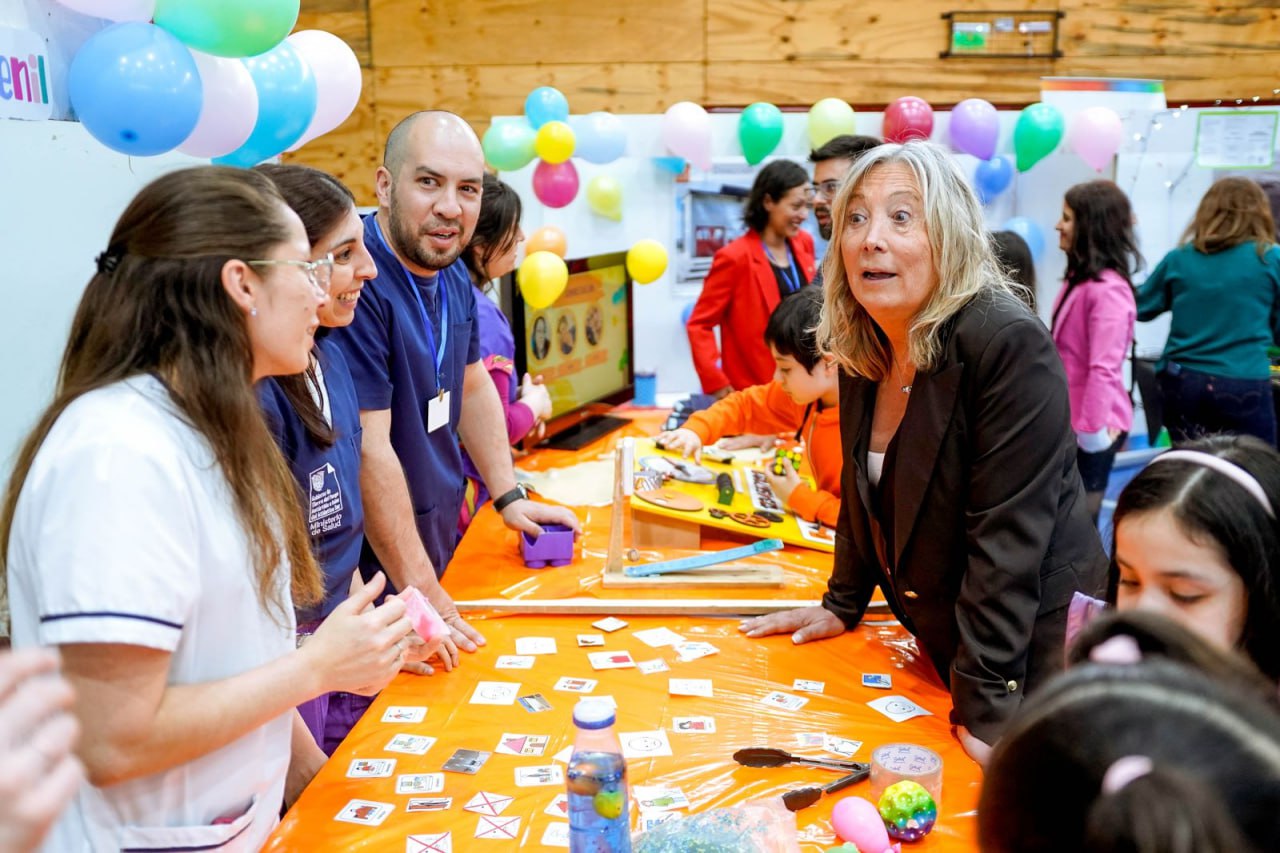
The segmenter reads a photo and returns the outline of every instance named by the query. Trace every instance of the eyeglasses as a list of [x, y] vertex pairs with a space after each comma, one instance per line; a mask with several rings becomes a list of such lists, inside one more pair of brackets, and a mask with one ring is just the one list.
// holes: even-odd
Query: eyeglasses
[[327, 295], [334, 265], [334, 256], [330, 253], [324, 257], [313, 261], [305, 261], [290, 259], [275, 259], [246, 261], [251, 266], [263, 266], [284, 265], [300, 267], [314, 286], [320, 291], [322, 295]]
[[840, 186], [840, 180], [831, 179], [814, 184], [813, 187], [815, 194], [829, 198], [833, 198]]

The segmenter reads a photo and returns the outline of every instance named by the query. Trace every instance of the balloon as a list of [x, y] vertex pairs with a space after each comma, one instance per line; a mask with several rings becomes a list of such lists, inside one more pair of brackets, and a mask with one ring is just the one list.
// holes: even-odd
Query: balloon
[[1023, 216], [1016, 216], [1009, 219], [1001, 226], [1001, 230], [1011, 231], [1023, 238], [1031, 252], [1034, 261], [1038, 263], [1045, 249], [1045, 242], [1043, 232], [1035, 222]]
[[1097, 171], [1104, 170], [1118, 150], [1123, 138], [1123, 127], [1120, 117], [1110, 108], [1098, 106], [1085, 109], [1076, 115], [1072, 121], [1069, 136], [1070, 147], [1090, 166]]
[[227, 57], [250, 57], [265, 53], [278, 45], [292, 30], [298, 18], [300, 0], [155, 0], [155, 24], [166, 30], [188, 46], [204, 52]]
[[706, 170], [711, 168], [711, 120], [704, 108], [691, 102], [683, 101], [673, 105], [665, 111], [662, 122], [662, 139], [667, 148], [675, 155], [691, 161], [697, 168]]
[[622, 188], [618, 181], [612, 177], [605, 175], [599, 175], [589, 180], [587, 188], [587, 200], [592, 211], [599, 215], [618, 221], [622, 219], [622, 207], [623, 197]]
[[203, 94], [203, 106], [196, 127], [177, 150], [194, 157], [211, 158], [225, 155], [241, 146], [248, 138], [253, 129], [258, 113], [258, 94], [248, 69], [240, 60], [214, 56], [197, 51], [190, 51], [198, 68]]
[[996, 108], [987, 101], [975, 98], [962, 101], [955, 106], [950, 116], [949, 132], [952, 145], [959, 150], [972, 155], [984, 161], [989, 160], [994, 156], [999, 136], [999, 117]]
[[853, 108], [843, 100], [836, 98], [825, 98], [814, 104], [808, 114], [808, 132], [811, 148], [817, 149], [838, 135], [854, 134], [856, 130], [855, 114]]
[[215, 159], [218, 164], [249, 167], [275, 156], [297, 141], [308, 126], [315, 111], [317, 98], [315, 77], [290, 43], [284, 40], [268, 53], [243, 60], [251, 75], [258, 93], [259, 109], [253, 131], [242, 146], [231, 153]]
[[539, 252], [549, 252], [562, 258], [566, 255], [567, 247], [567, 241], [565, 233], [557, 226], [548, 225], [539, 228], [526, 238], [524, 250], [527, 255]]
[[738, 125], [738, 136], [747, 162], [751, 165], [757, 165], [776, 148], [783, 135], [783, 119], [781, 111], [772, 104], [760, 102], [749, 105], [741, 114]]
[[70, 65], [67, 84], [70, 101], [85, 129], [105, 146], [128, 155], [149, 156], [169, 151], [185, 140], [197, 125], [203, 104], [201, 81], [195, 60], [187, 48], [168, 33], [148, 23], [128, 22], [114, 24], [94, 34], [83, 44]]
[[991, 159], [979, 162], [975, 170], [974, 183], [980, 201], [984, 206], [1004, 191], [1011, 185], [1015, 172], [1013, 165], [1006, 156], [998, 156]]
[[882, 853], [890, 847], [890, 841], [883, 821], [876, 806], [865, 799], [855, 796], [848, 796], [838, 801], [832, 809], [831, 824], [840, 839], [854, 843], [860, 851], [868, 853]]
[[688, 165], [686, 159], [679, 157], [655, 157], [651, 159], [658, 167], [677, 176], [682, 175]]
[[690, 318], [696, 305], [696, 301], [690, 301], [685, 304], [681, 311], [680, 319], [681, 321], [681, 326], [687, 326]]
[[543, 124], [538, 128], [534, 142], [534, 150], [540, 158], [548, 163], [557, 164], [565, 162], [573, 155], [576, 142], [573, 130], [563, 121], [550, 121]]
[[619, 158], [625, 153], [627, 142], [622, 122], [617, 116], [607, 112], [593, 112], [586, 116], [574, 118], [571, 122], [577, 140], [576, 155], [589, 162], [599, 164], [606, 164]]
[[931, 136], [933, 125], [933, 111], [929, 104], [921, 98], [910, 96], [897, 99], [888, 105], [884, 113], [883, 134], [886, 142], [903, 143], [913, 139], [926, 140]]
[[1064, 122], [1062, 114], [1057, 108], [1047, 104], [1038, 102], [1026, 107], [1020, 114], [1014, 129], [1014, 146], [1018, 171], [1025, 172], [1050, 153], [1057, 147], [1063, 136]]
[[548, 207], [559, 208], [566, 206], [573, 200], [579, 190], [579, 178], [575, 167], [569, 160], [555, 165], [541, 160], [536, 166], [533, 177], [533, 188], [535, 196]]
[[547, 86], [543, 86], [533, 89], [526, 98], [524, 109], [525, 115], [534, 129], [539, 129], [546, 123], [550, 121], [567, 122], [569, 117], [569, 107], [566, 97], [557, 89]]
[[58, 0], [62, 5], [72, 10], [88, 16], [120, 22], [125, 21], [150, 22], [154, 14], [156, 0]]
[[290, 35], [287, 39], [315, 75], [317, 95], [315, 114], [299, 140], [290, 147], [291, 151], [341, 125], [350, 115], [359, 101], [363, 82], [360, 64], [354, 52], [344, 40], [330, 33], [319, 30], [303, 30]]
[[535, 146], [535, 132], [528, 122], [522, 119], [495, 121], [485, 132], [482, 145], [487, 163], [499, 171], [513, 171], [522, 168], [532, 161], [536, 155]]
[[555, 302], [563, 292], [567, 283], [568, 271], [564, 260], [551, 252], [541, 251], [529, 254], [517, 270], [517, 283], [525, 302], [537, 311], [546, 308]]
[[651, 239], [642, 239], [633, 244], [626, 254], [626, 267], [633, 280], [639, 284], [648, 284], [658, 279], [666, 270], [668, 263], [667, 251], [659, 241]]

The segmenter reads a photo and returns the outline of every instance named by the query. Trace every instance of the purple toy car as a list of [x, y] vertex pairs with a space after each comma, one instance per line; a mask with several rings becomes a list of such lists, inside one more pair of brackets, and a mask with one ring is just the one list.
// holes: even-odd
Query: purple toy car
[[535, 539], [522, 531], [521, 536], [522, 554], [526, 566], [530, 568], [543, 568], [549, 566], [561, 566], [569, 564], [574, 558], [575, 551], [573, 530], [567, 526], [556, 524], [543, 524], [543, 534]]

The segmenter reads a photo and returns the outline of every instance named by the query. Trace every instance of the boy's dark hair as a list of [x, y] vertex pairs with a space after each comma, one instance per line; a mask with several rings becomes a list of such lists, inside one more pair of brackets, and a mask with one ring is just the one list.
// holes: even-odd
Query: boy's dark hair
[[882, 140], [872, 136], [843, 134], [833, 138], [819, 147], [811, 151], [809, 158], [810, 162], [817, 163], [833, 159], [846, 159], [854, 161], [863, 153], [884, 143]]
[[766, 343], [771, 345], [781, 354], [793, 358], [810, 372], [822, 357], [817, 345], [816, 328], [819, 322], [823, 297], [821, 287], [806, 286], [782, 300], [770, 316], [764, 335]]
[[1036, 274], [1033, 255], [1025, 240], [1017, 233], [1008, 229], [990, 233], [991, 246], [996, 259], [1012, 281], [1021, 286], [1018, 295], [1033, 313], [1036, 311]]
[[743, 221], [750, 229], [758, 233], [762, 232], [769, 220], [769, 211], [763, 206], [766, 198], [777, 203], [793, 189], [799, 186], [807, 186], [811, 183], [807, 171], [797, 163], [787, 160], [775, 160], [762, 168], [755, 178], [744, 208]]

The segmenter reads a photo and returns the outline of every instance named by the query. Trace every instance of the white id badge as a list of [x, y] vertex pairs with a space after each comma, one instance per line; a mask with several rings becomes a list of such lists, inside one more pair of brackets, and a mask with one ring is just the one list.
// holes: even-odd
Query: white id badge
[[427, 429], [430, 434], [450, 422], [451, 392], [445, 392], [429, 399], [427, 413]]

